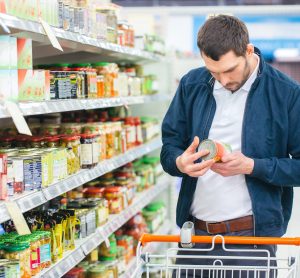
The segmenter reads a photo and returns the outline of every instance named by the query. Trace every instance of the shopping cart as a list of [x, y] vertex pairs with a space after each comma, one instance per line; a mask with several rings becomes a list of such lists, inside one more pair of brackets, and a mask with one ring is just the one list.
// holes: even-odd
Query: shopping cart
[[[182, 236], [178, 235], [158, 235], [144, 234], [140, 240], [137, 249], [137, 262], [135, 271], [131, 277], [139, 277], [156, 278], [160, 277], [167, 278], [171, 277], [178, 278], [184, 277], [203, 278], [300, 278], [299, 258], [298, 249], [293, 256], [285, 256], [288, 258], [273, 258], [268, 250], [260, 249], [250, 249], [244, 246], [251, 245], [293, 245], [296, 250], [300, 244], [300, 238], [285, 238], [263, 237], [224, 237], [219, 235], [213, 236], [190, 236], [190, 244], [185, 239], [185, 246], [189, 245], [189, 247], [196, 243], [209, 244], [210, 248], [168, 248], [164, 254], [151, 254], [150, 252], [142, 253], [146, 243], [183, 243]], [[213, 250], [217, 245], [224, 250], [222, 256], [210, 256], [206, 254]], [[175, 261], [183, 258], [191, 260], [196, 259], [197, 264], [192, 264], [175, 263]], [[239, 261], [239, 265], [230, 265], [231, 260]], [[241, 246], [237, 249], [229, 248], [232, 244]], [[186, 251], [188, 255], [176, 254], [180, 249], [180, 254]], [[209, 264], [201, 263], [210, 260]], [[238, 252], [239, 256], [235, 256], [235, 252]], [[253, 264], [248, 264], [250, 259]], [[241, 252], [247, 254], [241, 256]]]

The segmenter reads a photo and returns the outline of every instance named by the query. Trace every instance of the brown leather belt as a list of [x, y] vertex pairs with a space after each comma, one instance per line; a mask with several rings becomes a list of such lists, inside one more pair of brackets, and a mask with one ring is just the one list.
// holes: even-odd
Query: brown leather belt
[[226, 233], [235, 232], [246, 230], [250, 230], [254, 228], [253, 221], [253, 216], [251, 215], [239, 218], [221, 222], [208, 222], [200, 220], [195, 218], [194, 221], [195, 229], [197, 229], [205, 231], [210, 234], [222, 234]]

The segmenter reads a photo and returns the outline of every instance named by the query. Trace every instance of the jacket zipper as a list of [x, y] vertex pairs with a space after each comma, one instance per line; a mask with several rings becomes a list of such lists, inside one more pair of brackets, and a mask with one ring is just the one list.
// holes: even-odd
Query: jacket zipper
[[[252, 84], [252, 85], [249, 92], [247, 97], [246, 100], [244, 112], [243, 118], [242, 129], [242, 135], [241, 133], [242, 139], [242, 150], [245, 150], [245, 139], [244, 135], [246, 116], [246, 111], [248, 110], [249, 102], [250, 95], [253, 94], [253, 85], [257, 85], [256, 84]], [[255, 209], [253, 205], [253, 198], [254, 197], [250, 196], [252, 205], [253, 221], [253, 230], [254, 238], [256, 235], [256, 224]], [[245, 177], [246, 182], [248, 189], [249, 195], [251, 195], [247, 181], [247, 177]], [[257, 245], [254, 245], [254, 248], [257, 248]], [[255, 83], [259, 82], [258, 81], [257, 79]], [[258, 72], [258, 75], [260, 75], [260, 72]], [[260, 78], [259, 76], [256, 78]]]

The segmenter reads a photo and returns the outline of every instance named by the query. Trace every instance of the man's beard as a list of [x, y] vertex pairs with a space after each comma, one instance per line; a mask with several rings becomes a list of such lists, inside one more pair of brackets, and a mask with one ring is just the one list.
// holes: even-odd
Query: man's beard
[[[245, 65], [243, 73], [243, 77], [242, 81], [237, 84], [237, 88], [232, 89], [228, 88], [224, 87], [229, 90], [233, 93], [239, 90], [246, 82], [250, 76], [251, 72], [251, 68], [249, 63], [245, 58]], [[229, 83], [228, 85], [230, 85]]]

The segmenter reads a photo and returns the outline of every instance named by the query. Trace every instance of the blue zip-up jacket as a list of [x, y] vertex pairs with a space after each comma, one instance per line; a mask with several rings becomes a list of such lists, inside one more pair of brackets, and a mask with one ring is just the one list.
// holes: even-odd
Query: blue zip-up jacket
[[[260, 54], [259, 50], [255, 48], [255, 52], [260, 58], [260, 62], [258, 75], [249, 92], [245, 107], [242, 131], [242, 154], [254, 159], [254, 169], [251, 175], [246, 175], [246, 181], [251, 200], [255, 224], [255, 236], [282, 236], [286, 231], [287, 225], [291, 215], [293, 200], [293, 186], [300, 185], [300, 85], [265, 62]], [[183, 177], [177, 205], [177, 224], [181, 227], [185, 221], [191, 220], [190, 209], [197, 182], [197, 178], [190, 177], [180, 172], [176, 166], [176, 158], [183, 153], [193, 140], [194, 136], [198, 136], [202, 140], [207, 139], [216, 109], [216, 104], [213, 94], [214, 79], [205, 68], [197, 68], [186, 74], [181, 80], [179, 86], [163, 121], [162, 128], [162, 136], [163, 146], [161, 152], [161, 162], [165, 171], [173, 176]]]

